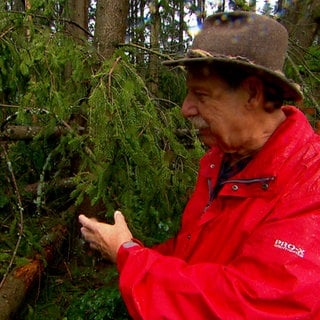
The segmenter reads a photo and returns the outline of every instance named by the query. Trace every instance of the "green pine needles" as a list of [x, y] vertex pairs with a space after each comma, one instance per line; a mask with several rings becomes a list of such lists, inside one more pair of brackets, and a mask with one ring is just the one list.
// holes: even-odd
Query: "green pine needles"
[[83, 166], [76, 178], [78, 187], [74, 195], [77, 194], [79, 203], [86, 193], [94, 204], [98, 201], [102, 200], [106, 207], [106, 215], [111, 216], [116, 209], [122, 210], [137, 235], [145, 239], [149, 237], [161, 240], [174, 233], [178, 226], [180, 216], [186, 201], [186, 191], [192, 187], [196, 177], [197, 161], [202, 151], [200, 146], [189, 149], [180, 141], [175, 134], [177, 127], [186, 126], [181, 117], [178, 106], [167, 110], [153, 102], [143, 81], [124, 56], [118, 52], [115, 60], [106, 62], [98, 74], [93, 77], [92, 84], [93, 89], [89, 98], [88, 119], [88, 138], [92, 156], [85, 161]]

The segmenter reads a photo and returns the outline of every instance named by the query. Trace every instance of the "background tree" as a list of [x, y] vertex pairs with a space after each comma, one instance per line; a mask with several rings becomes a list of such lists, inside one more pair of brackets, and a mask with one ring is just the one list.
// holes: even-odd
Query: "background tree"
[[124, 42], [125, 38], [125, 34], [127, 26], [127, 18], [129, 10], [129, 0], [120, 0], [116, 1], [110, 0], [98, 0], [97, 3], [96, 15], [95, 38], [95, 45], [99, 54], [100, 54], [106, 59], [111, 57], [118, 44]]
[[[151, 49], [156, 52], [160, 52], [160, 41], [159, 43], [160, 35], [161, 22], [160, 13], [160, 4], [158, 0], [153, 0], [149, 6], [151, 21], [150, 40], [151, 38], [150, 45]], [[159, 61], [158, 57], [154, 55], [150, 55], [150, 65], [149, 63], [150, 77], [149, 84], [151, 92], [156, 95], [157, 93], [159, 77], [158, 68], [159, 70]]]
[[290, 37], [289, 68], [294, 69], [292, 73], [297, 82], [301, 84], [304, 89], [307, 100], [306, 101], [307, 105], [317, 107], [312, 113], [315, 115], [319, 114], [320, 110], [319, 100], [320, 98], [320, 81], [319, 64], [315, 61], [319, 60], [319, 44], [320, 10], [320, 0], [296, 1], [292, 3], [283, 0], [278, 2], [277, 12], [279, 15], [281, 23], [287, 28]]
[[88, 29], [89, 17], [88, 13], [89, 7], [89, 0], [69, 0], [65, 9], [66, 11], [66, 17], [68, 17], [70, 21], [66, 26], [66, 31], [70, 33], [72, 37], [76, 39], [83, 40], [88, 38], [88, 33], [86, 30]]

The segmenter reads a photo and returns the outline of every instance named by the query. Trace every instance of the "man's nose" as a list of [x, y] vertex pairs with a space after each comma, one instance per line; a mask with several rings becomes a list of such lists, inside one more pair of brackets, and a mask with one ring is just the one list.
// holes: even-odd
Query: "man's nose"
[[198, 115], [198, 111], [196, 105], [193, 100], [190, 96], [189, 93], [185, 98], [182, 105], [181, 110], [182, 115], [186, 118], [187, 118]]

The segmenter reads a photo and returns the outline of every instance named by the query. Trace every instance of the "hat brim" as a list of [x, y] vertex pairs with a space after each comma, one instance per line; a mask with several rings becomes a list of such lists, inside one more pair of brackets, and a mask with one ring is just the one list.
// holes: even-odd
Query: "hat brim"
[[219, 56], [217, 57], [191, 57], [193, 58], [185, 57], [174, 60], [169, 60], [163, 61], [163, 65], [170, 66], [186, 66], [191, 65], [197, 63], [208, 63], [212, 65], [221, 65], [225, 64], [230, 65], [235, 67], [235, 72], [239, 69], [244, 69], [248, 72], [258, 76], [265, 80], [266, 82], [271, 84], [281, 89], [283, 93], [283, 99], [290, 101], [299, 101], [303, 99], [303, 95], [299, 88], [298, 84], [287, 78], [285, 76], [281, 71], [277, 72], [271, 70], [262, 66], [252, 63], [247, 60], [240, 57], [235, 57]]

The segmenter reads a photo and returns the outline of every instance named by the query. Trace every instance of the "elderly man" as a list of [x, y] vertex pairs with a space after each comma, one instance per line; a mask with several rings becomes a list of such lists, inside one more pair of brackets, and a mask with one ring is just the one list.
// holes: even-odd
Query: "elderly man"
[[117, 264], [120, 275], [120, 289], [131, 316], [135, 319], [222, 319], [226, 320], [249, 319], [320, 319], [320, 234], [320, 138], [313, 131], [304, 115], [294, 106], [282, 106], [283, 100], [296, 101], [302, 99], [299, 89], [282, 74], [287, 44], [287, 31], [273, 19], [251, 13], [236, 12], [227, 14], [216, 14], [207, 18], [202, 30], [197, 36], [187, 56], [167, 64], [186, 66], [188, 92], [182, 107], [182, 114], [198, 128], [200, 137], [210, 148], [201, 160], [197, 183], [194, 192], [183, 213], [181, 228], [175, 238], [149, 249], [133, 239], [122, 214], [116, 211], [114, 225], [105, 224], [81, 215], [79, 219], [82, 233], [91, 246]]

